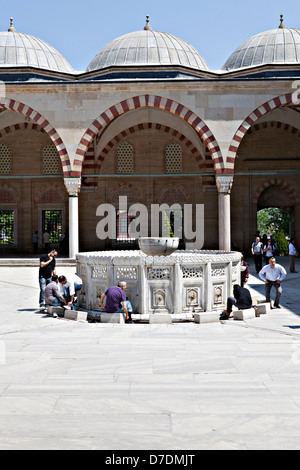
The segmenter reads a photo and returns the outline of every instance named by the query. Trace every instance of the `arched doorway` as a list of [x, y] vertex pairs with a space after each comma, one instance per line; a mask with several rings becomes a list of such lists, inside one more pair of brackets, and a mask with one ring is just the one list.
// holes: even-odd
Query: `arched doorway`
[[[288, 240], [294, 236], [295, 230], [295, 201], [290, 197], [289, 192], [285, 191], [279, 184], [273, 184], [262, 191], [257, 203], [257, 227], [260, 231], [262, 236], [272, 237], [274, 239], [277, 246], [277, 254], [288, 255]], [[266, 239], [263, 240], [266, 244]]]
[[[295, 201], [294, 194], [287, 185], [283, 186], [280, 181], [267, 187], [262, 191], [257, 201], [257, 213], [264, 209], [270, 209], [269, 213], [270, 217], [270, 231], [282, 230], [288, 237], [294, 236], [295, 228]], [[287, 217], [288, 216], [289, 220], [287, 223]], [[285, 220], [280, 220], [281, 217]]]

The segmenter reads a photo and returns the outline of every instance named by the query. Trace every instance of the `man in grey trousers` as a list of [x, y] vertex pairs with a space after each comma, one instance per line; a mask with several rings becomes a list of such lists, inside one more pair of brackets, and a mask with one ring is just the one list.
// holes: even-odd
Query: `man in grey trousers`
[[282, 292], [281, 282], [287, 275], [286, 271], [280, 264], [276, 264], [276, 259], [272, 256], [269, 261], [269, 264], [262, 268], [263, 269], [259, 272], [259, 276], [265, 283], [265, 289], [266, 301], [271, 303], [270, 296], [271, 287], [275, 287], [276, 291], [276, 296], [274, 304], [274, 308], [281, 308], [279, 304], [280, 299]]

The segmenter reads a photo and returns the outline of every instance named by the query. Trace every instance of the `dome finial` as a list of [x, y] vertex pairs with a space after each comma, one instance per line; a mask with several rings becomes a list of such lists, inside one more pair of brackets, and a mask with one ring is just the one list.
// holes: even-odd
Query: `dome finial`
[[284, 29], [285, 27], [285, 25], [283, 23], [283, 16], [281, 13], [280, 18], [280, 23], [279, 27], [280, 29]]
[[7, 30], [10, 32], [16, 32], [16, 31], [13, 25], [13, 17], [11, 17], [10, 20], [10, 28]]
[[152, 30], [152, 28], [149, 23], [149, 15], [146, 15], [146, 27], [145, 25], [144, 30]]

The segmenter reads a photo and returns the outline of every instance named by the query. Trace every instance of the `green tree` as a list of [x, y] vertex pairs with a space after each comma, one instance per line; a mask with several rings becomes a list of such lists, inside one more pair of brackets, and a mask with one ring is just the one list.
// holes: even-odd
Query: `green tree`
[[281, 232], [287, 237], [289, 236], [289, 214], [285, 210], [278, 208], [268, 208], [260, 210], [257, 214], [257, 227], [261, 234], [265, 233], [270, 234]]

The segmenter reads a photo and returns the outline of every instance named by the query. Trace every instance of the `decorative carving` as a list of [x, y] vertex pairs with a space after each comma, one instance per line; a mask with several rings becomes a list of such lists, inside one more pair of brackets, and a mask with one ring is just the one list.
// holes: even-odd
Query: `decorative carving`
[[161, 289], [154, 289], [153, 292], [153, 306], [157, 308], [165, 307], [166, 305], [166, 297], [165, 290]]
[[135, 267], [117, 267], [116, 270], [116, 274], [115, 276], [117, 280], [136, 280], [137, 278], [137, 268]]
[[46, 174], [58, 174], [62, 173], [61, 161], [60, 158], [59, 154], [55, 145], [51, 142], [50, 144], [46, 145], [43, 149], [43, 173]]
[[214, 265], [213, 264], [211, 273], [212, 277], [221, 277], [225, 276], [225, 272], [226, 266], [222, 265]]
[[6, 188], [0, 188], [0, 203], [2, 204], [6, 204], [15, 203], [16, 201], [16, 199], [13, 193], [13, 192]]
[[11, 174], [11, 157], [12, 155], [11, 150], [8, 146], [4, 144], [0, 144], [0, 174], [5, 175], [7, 175]]
[[134, 155], [133, 146], [128, 143], [129, 142], [122, 142], [117, 149], [117, 168], [116, 170], [117, 174], [129, 174], [133, 173], [134, 165]]
[[219, 193], [224, 194], [230, 194], [232, 186], [233, 180], [233, 175], [228, 175], [224, 176], [216, 176], [216, 183], [218, 190]]
[[203, 278], [203, 267], [198, 267], [194, 266], [190, 267], [182, 266], [182, 272], [183, 278], [187, 279], [190, 278]]
[[149, 280], [164, 279], [170, 279], [171, 277], [171, 272], [169, 268], [148, 268], [148, 276], [147, 276]]
[[222, 304], [223, 300], [223, 286], [221, 285], [215, 285], [214, 288], [214, 305], [216, 305], [217, 306]]
[[[125, 293], [131, 298], [135, 313], [140, 314], [156, 314], [205, 311], [206, 303], [202, 294], [209, 299], [208, 307], [216, 310], [223, 307], [226, 297], [227, 289], [236, 282], [240, 274], [240, 267], [241, 253], [209, 250], [179, 250], [171, 255], [166, 257], [144, 255], [140, 250], [113, 250], [108, 251], [80, 253], [76, 256], [78, 273], [83, 280], [83, 287], [79, 297], [81, 306], [87, 309], [95, 309], [100, 295], [111, 283], [122, 279], [127, 280], [129, 285]], [[110, 277], [110, 273], [113, 274], [113, 282]]]
[[64, 182], [69, 195], [70, 196], [77, 197], [81, 187], [81, 178], [64, 178]]
[[186, 291], [186, 305], [189, 306], [198, 306], [199, 304], [199, 288], [187, 288]]
[[62, 203], [64, 199], [60, 192], [52, 188], [49, 188], [40, 195], [39, 200], [42, 203]]
[[95, 279], [106, 279], [107, 277], [107, 267], [105, 266], [94, 266], [92, 269], [92, 278]]

